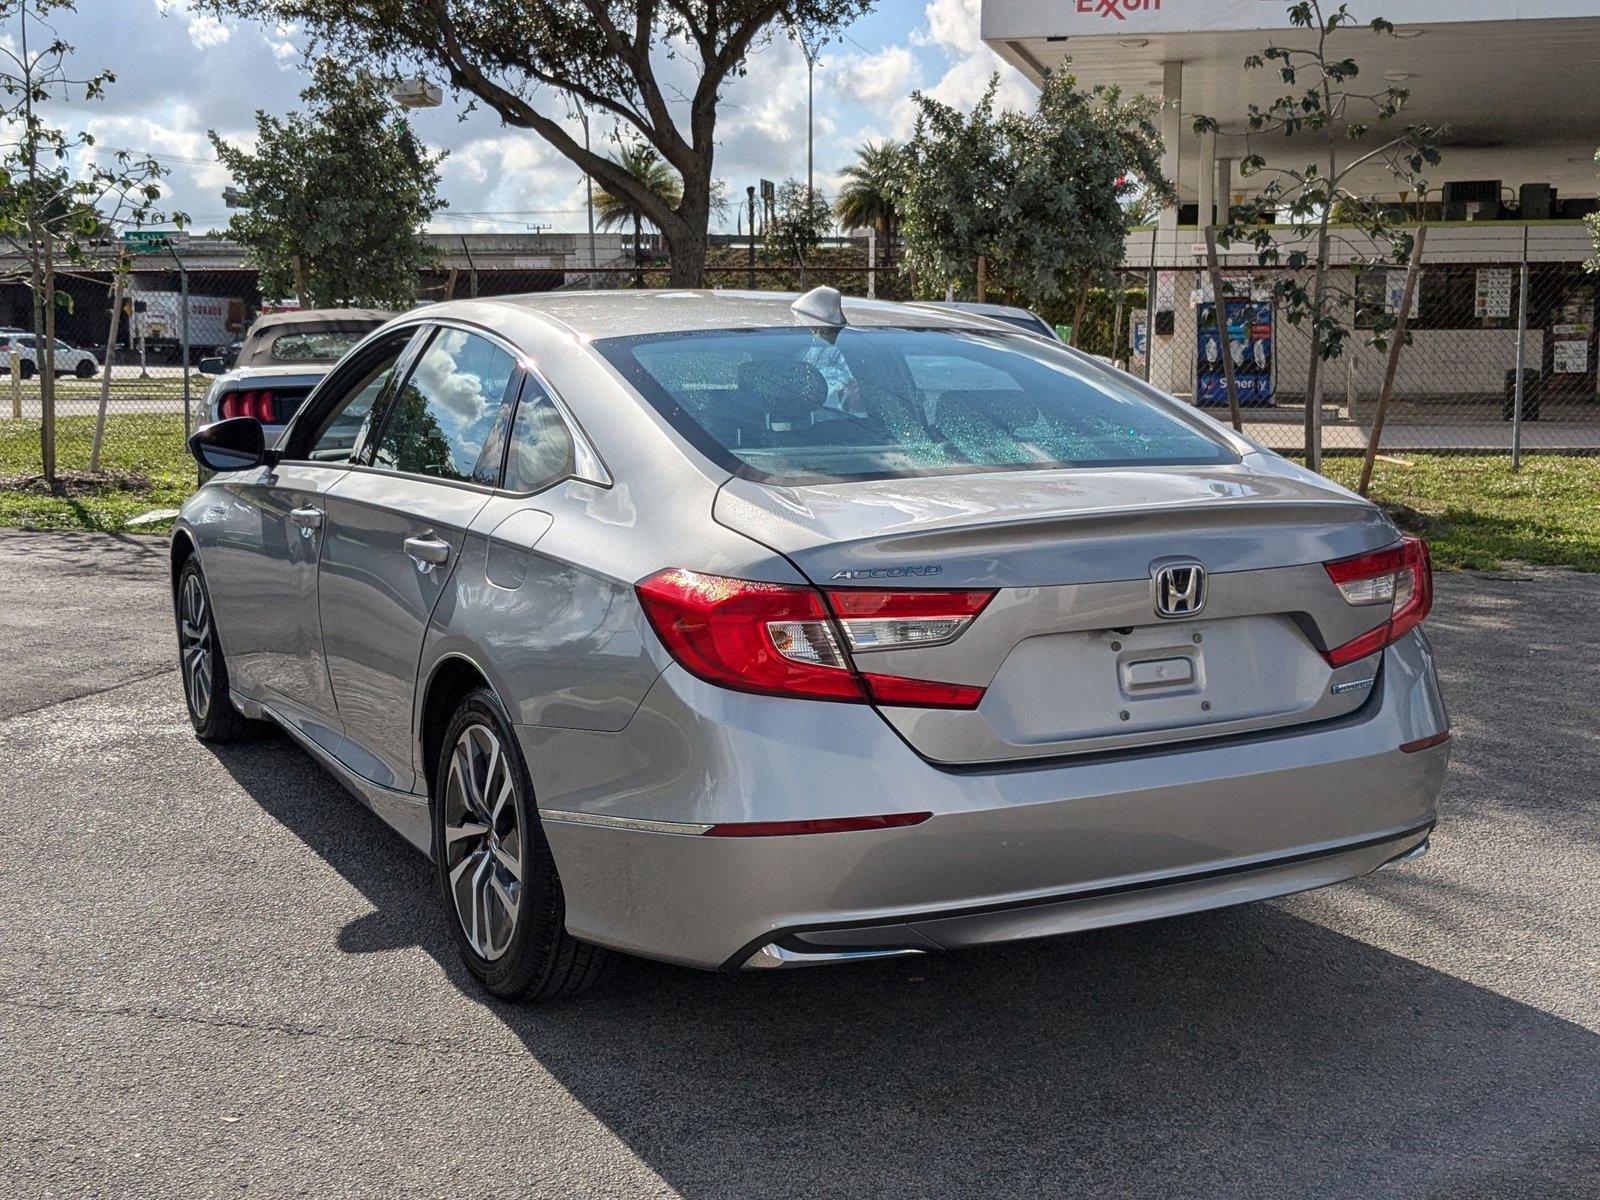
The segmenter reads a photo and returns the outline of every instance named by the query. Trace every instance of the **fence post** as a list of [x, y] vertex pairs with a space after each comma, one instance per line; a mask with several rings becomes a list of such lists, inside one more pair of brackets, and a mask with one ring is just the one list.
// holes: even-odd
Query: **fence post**
[[1389, 351], [1384, 381], [1378, 404], [1357, 490], [1363, 496], [1367, 495], [1398, 368], [1400, 355], [1405, 342], [1408, 322], [1419, 274], [1427, 230], [1426, 225], [1418, 228], [1407, 273], [1403, 294]]
[[1529, 229], [1525, 224], [1520, 271], [1518, 329], [1516, 344], [1516, 356], [1512, 430], [1512, 459], [1511, 468], [1514, 473], [1520, 471], [1522, 447], [1522, 425], [1525, 395], [1526, 340], [1528, 328], [1528, 310], [1530, 283], [1529, 244]]
[[1207, 224], [1205, 232], [1208, 272], [1213, 293], [1213, 306], [1219, 330], [1220, 346], [1232, 425], [1236, 432], [1242, 432], [1237, 383], [1232, 354], [1232, 345], [1221, 272], [1219, 262], [1215, 227]]
[[1117, 292], [1112, 332], [1111, 353], [1113, 364], [1123, 362], [1118, 353], [1121, 347], [1121, 337], [1126, 305], [1126, 277], [1119, 271], [1117, 275]]
[[167, 248], [178, 267], [180, 286], [180, 350], [183, 375], [184, 436], [186, 442], [191, 431], [190, 343], [189, 310], [189, 290], [187, 269], [169, 240]]
[[1156, 268], [1157, 256], [1158, 227], [1152, 229], [1150, 260], [1147, 276], [1146, 335], [1146, 346], [1144, 358], [1144, 381], [1148, 384], [1152, 381], [1155, 326], [1155, 313], [1157, 282], [1157, 272]]
[[21, 362], [20, 354], [15, 350], [11, 350], [9, 357], [9, 364], [11, 384], [12, 414], [13, 418], [20, 419], [22, 415], [22, 395]]
[[868, 298], [876, 299], [877, 226], [868, 224], [868, 257], [867, 290]]

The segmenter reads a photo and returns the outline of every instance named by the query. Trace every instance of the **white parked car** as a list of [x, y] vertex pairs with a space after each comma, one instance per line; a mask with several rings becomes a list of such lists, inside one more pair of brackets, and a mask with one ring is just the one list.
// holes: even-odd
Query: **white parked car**
[[[9, 374], [11, 369], [11, 353], [16, 353], [20, 361], [19, 373], [23, 379], [33, 378], [39, 371], [39, 356], [36, 336], [30, 332], [0, 331], [0, 374]], [[94, 377], [100, 369], [100, 361], [92, 351], [76, 348], [57, 338], [55, 343], [54, 368], [57, 375], [72, 375], [86, 379]]]

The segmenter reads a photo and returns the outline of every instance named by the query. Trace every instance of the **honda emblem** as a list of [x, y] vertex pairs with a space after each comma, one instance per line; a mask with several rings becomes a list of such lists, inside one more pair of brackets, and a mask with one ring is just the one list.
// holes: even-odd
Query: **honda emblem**
[[1206, 574], [1204, 568], [1196, 563], [1161, 567], [1155, 575], [1155, 610], [1158, 616], [1168, 619], [1194, 617], [1203, 610], [1206, 600]]

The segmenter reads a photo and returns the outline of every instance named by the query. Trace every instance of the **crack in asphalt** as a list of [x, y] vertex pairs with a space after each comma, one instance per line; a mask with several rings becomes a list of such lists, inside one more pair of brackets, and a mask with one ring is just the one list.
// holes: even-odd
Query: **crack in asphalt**
[[448, 1055], [470, 1054], [477, 1058], [485, 1055], [521, 1061], [527, 1057], [525, 1051], [470, 1045], [457, 1041], [416, 1038], [271, 1020], [252, 1020], [241, 1017], [210, 1016], [152, 1008], [128, 1006], [92, 1007], [66, 1000], [46, 1001], [14, 996], [0, 996], [0, 1006], [46, 1013], [93, 1017], [120, 1017], [132, 1020], [315, 1038], [346, 1044], [367, 1044], [419, 1050]]
[[111, 684], [63, 697], [57, 697], [34, 707], [0, 715], [0, 725], [25, 717], [36, 714], [57, 706], [104, 695], [131, 686], [175, 673], [178, 668], [174, 665], [168, 665], [158, 669]]

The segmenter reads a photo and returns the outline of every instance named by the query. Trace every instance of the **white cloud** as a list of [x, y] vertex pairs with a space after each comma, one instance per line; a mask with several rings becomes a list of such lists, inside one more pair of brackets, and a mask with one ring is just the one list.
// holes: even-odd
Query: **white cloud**
[[1022, 74], [999, 58], [983, 41], [981, 35], [981, 0], [928, 0], [925, 11], [926, 28], [913, 31], [912, 39], [916, 44], [938, 48], [946, 54], [951, 64], [939, 81], [924, 91], [932, 98], [960, 109], [969, 109], [980, 99], [992, 76], [998, 73], [1001, 80], [996, 102], [1000, 108], [1031, 108], [1037, 95], [1036, 89]]
[[208, 13], [196, 13], [191, 10], [186, 0], [155, 0], [157, 10], [164, 16], [176, 14], [188, 17], [186, 29], [190, 40], [197, 49], [209, 49], [227, 43], [232, 36], [233, 26]]
[[888, 46], [874, 54], [848, 56], [830, 65], [829, 78], [841, 96], [866, 104], [875, 104], [902, 99], [907, 95], [919, 73], [919, 64], [914, 54], [904, 46]]

